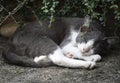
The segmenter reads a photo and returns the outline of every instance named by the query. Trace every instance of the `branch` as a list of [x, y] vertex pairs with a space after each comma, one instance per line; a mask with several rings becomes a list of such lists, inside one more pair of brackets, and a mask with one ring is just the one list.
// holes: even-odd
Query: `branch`
[[41, 27], [42, 25], [42, 23], [39, 19], [34, 10], [32, 10], [32, 12], [34, 16], [38, 22]]

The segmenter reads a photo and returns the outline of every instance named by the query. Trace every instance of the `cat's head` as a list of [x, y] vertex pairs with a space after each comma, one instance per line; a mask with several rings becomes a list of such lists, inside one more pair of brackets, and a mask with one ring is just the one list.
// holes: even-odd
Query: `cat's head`
[[103, 50], [104, 48], [103, 49], [105, 43], [106, 45], [107, 43], [108, 42], [104, 41], [104, 34], [100, 31], [98, 30], [100, 29], [95, 29], [96, 27], [95, 26], [91, 26], [90, 23], [91, 21], [89, 17], [85, 17], [84, 19], [84, 23], [80, 28], [79, 33], [76, 39], [76, 40], [78, 47], [83, 54], [85, 55], [89, 55], [97, 53], [100, 53], [102, 48]]

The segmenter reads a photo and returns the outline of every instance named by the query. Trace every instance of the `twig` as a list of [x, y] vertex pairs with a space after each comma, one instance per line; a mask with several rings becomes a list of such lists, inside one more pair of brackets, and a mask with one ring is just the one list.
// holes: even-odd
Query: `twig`
[[7, 19], [11, 16], [15, 14], [18, 10], [22, 8], [25, 3], [29, 1], [27, 0], [25, 0], [22, 2], [15, 8], [10, 12], [9, 13], [2, 21], [0, 24], [0, 27], [4, 22], [5, 20], [6, 22], [6, 18]]
[[42, 25], [42, 23], [39, 19], [34, 10], [32, 10], [32, 12], [38, 22], [41, 27]]

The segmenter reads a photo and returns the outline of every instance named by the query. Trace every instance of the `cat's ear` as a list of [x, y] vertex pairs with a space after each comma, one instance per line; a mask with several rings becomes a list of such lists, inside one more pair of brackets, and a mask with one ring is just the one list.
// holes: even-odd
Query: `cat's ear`
[[88, 15], [86, 16], [85, 17], [83, 20], [84, 21], [83, 24], [80, 29], [80, 32], [85, 32], [89, 29], [90, 23], [90, 17]]

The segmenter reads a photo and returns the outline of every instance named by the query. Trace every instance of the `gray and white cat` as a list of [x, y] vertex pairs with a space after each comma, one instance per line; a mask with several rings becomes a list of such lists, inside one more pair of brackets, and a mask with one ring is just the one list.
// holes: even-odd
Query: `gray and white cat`
[[[103, 39], [100, 38], [103, 38], [103, 35], [100, 31], [96, 30], [89, 31], [90, 27], [89, 28], [90, 24], [90, 20], [89, 17], [86, 17], [84, 20], [84, 24], [78, 28], [80, 29], [78, 30], [73, 29], [75, 28], [71, 28], [70, 33], [70, 34], [61, 44], [61, 45], [67, 42], [66, 41], [66, 39], [69, 40], [71, 40], [65, 45], [61, 46], [62, 48], [63, 53], [67, 55], [65, 56], [71, 57], [69, 58], [73, 58], [82, 59], [87, 61], [91, 61], [95, 62], [100, 60], [101, 58], [102, 57], [98, 54], [97, 54], [94, 52], [96, 48], [94, 48], [95, 43], [98, 43], [95, 41], [99, 41]], [[82, 29], [85, 28], [84, 29], [86, 28], [86, 32], [79, 31]]]
[[42, 21], [42, 26], [40, 26], [37, 22], [33, 22], [24, 26], [25, 27], [19, 28], [11, 39], [10, 41], [11, 45], [10, 45], [8, 50], [6, 50], [3, 52], [3, 56], [8, 63], [16, 65], [32, 67], [44, 67], [48, 66], [55, 65], [66, 67], [75, 68], [90, 68], [90, 69], [96, 66], [96, 61], [102, 60], [101, 59], [101, 57], [99, 53], [101, 53], [101, 48], [103, 49], [105, 49], [101, 47], [105, 47], [106, 43], [103, 39], [104, 39], [104, 35], [101, 31], [100, 29], [102, 29], [100, 25], [96, 22], [92, 21], [90, 26], [90, 19], [87, 17], [83, 18], [85, 19], [77, 18], [57, 18], [56, 17], [55, 22], [52, 23], [51, 28], [48, 28], [49, 21], [47, 20]]

